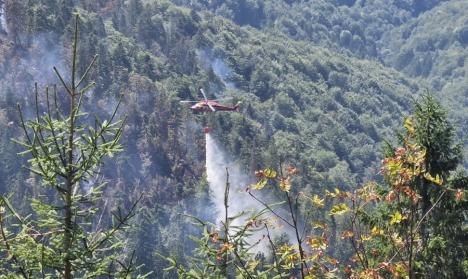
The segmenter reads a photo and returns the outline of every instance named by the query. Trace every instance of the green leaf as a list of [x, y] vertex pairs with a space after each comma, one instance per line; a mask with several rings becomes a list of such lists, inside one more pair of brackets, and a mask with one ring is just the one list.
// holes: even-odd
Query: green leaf
[[276, 178], [277, 174], [277, 173], [274, 169], [268, 168], [264, 170], [264, 173], [265, 177], [270, 178]]
[[171, 270], [175, 269], [175, 266], [170, 266], [165, 268], [164, 267], [163, 271], [167, 272]]
[[330, 215], [341, 215], [349, 211], [349, 210], [348, 206], [344, 203], [342, 203], [340, 204], [334, 205], [330, 211]]
[[311, 201], [314, 206], [321, 208], [324, 206], [324, 199], [321, 199], [318, 195], [314, 195], [314, 196], [310, 198]]
[[389, 217], [391, 217], [390, 221], [390, 225], [397, 224], [398, 224], [402, 221], [403, 217], [400, 212], [397, 212], [393, 214]]
[[433, 176], [428, 172], [424, 173], [424, 178], [429, 181], [430, 181], [439, 186], [441, 186], [443, 184], [443, 180], [441, 176], [438, 173], [435, 177]]
[[415, 130], [413, 123], [413, 121], [411, 117], [408, 117], [404, 119], [404, 126], [408, 132], [410, 134], [414, 134]]
[[251, 187], [252, 189], [259, 190], [263, 189], [266, 185], [268, 181], [266, 178], [262, 178], [260, 181], [255, 184], [252, 184]]

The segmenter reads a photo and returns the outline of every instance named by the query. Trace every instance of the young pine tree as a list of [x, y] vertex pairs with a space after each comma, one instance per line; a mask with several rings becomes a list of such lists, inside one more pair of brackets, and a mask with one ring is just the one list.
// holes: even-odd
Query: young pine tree
[[[77, 76], [78, 18], [77, 15], [72, 45], [72, 53], [70, 77], [66, 79], [54, 68], [61, 83], [60, 91], [54, 86], [49, 95], [49, 88], [45, 90], [45, 104], [43, 110], [38, 100], [40, 96], [36, 85], [35, 95], [36, 103], [36, 117], [31, 120], [24, 119], [20, 106], [21, 127], [25, 134], [24, 139], [15, 141], [25, 148], [21, 154], [30, 156], [28, 169], [39, 177], [48, 197], [32, 198], [33, 214], [23, 218], [14, 209], [6, 197], [0, 197], [0, 273], [0, 277], [13, 278], [87, 278], [104, 276], [115, 277], [127, 277], [133, 270], [133, 256], [126, 265], [124, 257], [117, 254], [123, 243], [118, 234], [125, 228], [127, 222], [133, 215], [136, 203], [127, 214], [120, 209], [113, 213], [112, 227], [108, 230], [93, 226], [105, 183], [94, 185], [97, 168], [102, 164], [104, 158], [122, 150], [119, 140], [122, 134], [123, 121], [115, 119], [118, 104], [109, 120], [101, 121], [95, 117], [92, 127], [88, 123], [87, 114], [82, 111], [82, 103], [84, 95], [95, 84], [83, 85], [96, 59], [95, 56], [81, 77]], [[68, 107], [62, 108], [57, 96], [58, 91], [66, 96]], [[90, 189], [84, 189], [85, 184], [91, 184]]]

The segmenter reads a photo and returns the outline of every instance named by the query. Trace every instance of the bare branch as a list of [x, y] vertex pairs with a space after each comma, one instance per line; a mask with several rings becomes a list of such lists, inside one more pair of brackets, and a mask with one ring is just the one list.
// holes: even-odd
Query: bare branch
[[74, 95], [73, 94], [73, 93], [67, 85], [64, 80], [55, 66], [54, 65], [53, 69], [60, 80], [62, 84], [70, 96]]
[[78, 88], [80, 85], [84, 80], [88, 74], [90, 70], [96, 61], [96, 60], [98, 56], [99, 55], [95, 55], [85, 71], [81, 78], [78, 82], [76, 86]]

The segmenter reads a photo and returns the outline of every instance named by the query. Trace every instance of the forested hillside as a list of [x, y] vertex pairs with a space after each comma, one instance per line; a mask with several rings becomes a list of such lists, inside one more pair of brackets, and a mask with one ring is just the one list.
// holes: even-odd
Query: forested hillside
[[[396, 145], [403, 117], [411, 112], [414, 100], [428, 90], [448, 108], [448, 114], [455, 126], [456, 141], [466, 146], [468, 83], [467, 67], [468, 21], [468, 4], [461, 0], [439, 1], [330, 1], [244, 0], [240, 1], [58, 0], [2, 0], [0, 6], [0, 195], [7, 195], [21, 215], [31, 213], [30, 199], [48, 196], [37, 176], [22, 167], [28, 164], [28, 156], [17, 156], [23, 149], [10, 139], [25, 139], [16, 105], [20, 105], [27, 120], [35, 117], [34, 82], [45, 93], [45, 86], [59, 85], [59, 104], [66, 105], [65, 93], [54, 73], [53, 66], [64, 72], [70, 67], [75, 13], [80, 17], [77, 73], [83, 74], [96, 53], [98, 57], [86, 80], [97, 84], [83, 100], [83, 110], [100, 118], [109, 118], [121, 95], [123, 101], [116, 116], [127, 117], [122, 130], [123, 152], [105, 161], [94, 178], [78, 185], [86, 190], [105, 180], [109, 182], [98, 205], [101, 209], [99, 223], [112, 224], [111, 212], [119, 206], [128, 207], [143, 194], [126, 236], [124, 253], [134, 250], [141, 274], [152, 272], [149, 278], [174, 278], [176, 273], [162, 273], [167, 263], [159, 254], [176, 258], [185, 264], [196, 245], [188, 236], [199, 232], [181, 213], [187, 213], [213, 221], [215, 217], [205, 170], [205, 138], [201, 128], [208, 125], [214, 128], [213, 134], [246, 175], [253, 178], [256, 170], [267, 168], [279, 169], [286, 165], [297, 166], [292, 193], [313, 196], [337, 189], [351, 192], [364, 182], [371, 180], [383, 181], [380, 171], [385, 139]], [[192, 114], [182, 100], [200, 100], [199, 88], [204, 88], [210, 99], [230, 97], [233, 104], [241, 102], [240, 113]], [[41, 110], [47, 110], [45, 95], [41, 93], [38, 103]], [[350, 256], [349, 252], [341, 251], [336, 256]], [[341, 243], [329, 249], [344, 249]]]
[[467, 52], [466, 48], [467, 8], [466, 1], [369, 1], [212, 1], [208, 4], [204, 1], [182, 1], [174, 1], [196, 9], [208, 9], [241, 25], [249, 25], [259, 29], [282, 33], [296, 40], [304, 40], [353, 56], [379, 61], [385, 65], [402, 71], [412, 77], [421, 77], [423, 87], [439, 93], [447, 106], [455, 108], [449, 114], [462, 129], [468, 128], [466, 121], [466, 104], [460, 104], [460, 99], [467, 100], [466, 60]]

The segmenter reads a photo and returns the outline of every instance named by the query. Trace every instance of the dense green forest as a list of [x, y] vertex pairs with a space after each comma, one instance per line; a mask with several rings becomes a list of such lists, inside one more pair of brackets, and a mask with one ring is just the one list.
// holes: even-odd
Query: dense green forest
[[[49, 263], [31, 256], [22, 265], [23, 252], [38, 246], [23, 245], [15, 233], [32, 234], [14, 222], [14, 216], [30, 216], [25, 220], [47, 218], [36, 224], [40, 228], [53, 227], [51, 219], [60, 222], [61, 198], [72, 192], [59, 187], [56, 176], [33, 171], [43, 160], [62, 160], [64, 167], [50, 166], [65, 178], [77, 174], [72, 170], [81, 168], [63, 162], [62, 153], [47, 155], [50, 150], [41, 145], [42, 132], [52, 132], [43, 144], [58, 145], [53, 127], [66, 134], [66, 125], [73, 122], [74, 106], [68, 104], [67, 92], [84, 88], [72, 86], [83, 75], [83, 83], [95, 83], [79, 100], [80, 127], [95, 127], [89, 131], [90, 139], [76, 145], [83, 150], [83, 168], [87, 170], [79, 181], [67, 185], [83, 195], [75, 197], [77, 202], [94, 203], [82, 218], [85, 230], [77, 233], [84, 246], [104, 235], [115, 254], [100, 246], [92, 255], [75, 253], [74, 258], [81, 261], [70, 271], [77, 278], [101, 277], [117, 270], [113, 277], [147, 275], [149, 278], [464, 278], [468, 274], [466, 205], [466, 131], [468, 129], [468, 2], [461, 0], [317, 0], [318, 1], [273, 0], [0, 0], [0, 225], [11, 226], [0, 242], [0, 278], [38, 278], [41, 271], [52, 278], [66, 278], [70, 254], [62, 255], [63, 247], [51, 240]], [[228, 158], [239, 170], [231, 170], [231, 188], [255, 190], [244, 198], [284, 202], [265, 214], [292, 215], [289, 228], [276, 233], [255, 232], [263, 227], [254, 222], [239, 230], [239, 224], [228, 218], [219, 224], [216, 204], [222, 204], [207, 176], [208, 139], [202, 131], [203, 126], [213, 127], [211, 135], [219, 146], [219, 157]], [[232, 98], [225, 103], [241, 102], [240, 113], [192, 114], [183, 100], [201, 100], [199, 89], [203, 87], [210, 99]], [[71, 118], [63, 118], [63, 125], [50, 119], [46, 87], [51, 97], [57, 84], [57, 106]], [[250, 204], [231, 191], [231, 209]], [[218, 222], [220, 239], [232, 229], [236, 237], [219, 241], [216, 229], [204, 222]], [[250, 251], [245, 244], [263, 233], [262, 244]], [[27, 132], [33, 130], [30, 151], [24, 155]], [[299, 227], [310, 234], [307, 241], [293, 235]], [[372, 240], [365, 246], [362, 239], [367, 227]], [[17, 243], [21, 249], [16, 255], [8, 247]], [[411, 169], [401, 185], [394, 181]], [[188, 214], [204, 220], [200, 228]], [[224, 243], [222, 252], [216, 250], [216, 240]], [[88, 273], [79, 271], [80, 267], [93, 266]], [[392, 243], [382, 235], [396, 235]], [[52, 256], [57, 249], [64, 258]], [[357, 200], [370, 207], [357, 207]], [[237, 172], [247, 179], [236, 180]], [[110, 227], [108, 236], [101, 227]], [[21, 271], [31, 267], [31, 275]], [[64, 229], [64, 240], [71, 229]], [[86, 229], [98, 236], [87, 236]]]

